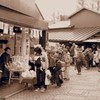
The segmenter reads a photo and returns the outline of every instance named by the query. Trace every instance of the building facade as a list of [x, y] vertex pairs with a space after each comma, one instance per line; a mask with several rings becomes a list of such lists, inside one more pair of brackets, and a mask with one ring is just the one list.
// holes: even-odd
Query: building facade
[[70, 16], [69, 15], [70, 22], [70, 26], [74, 26], [72, 27], [67, 27], [67, 26], [63, 28], [62, 27], [56, 28], [49, 29], [49, 41], [55, 41], [55, 42], [57, 41], [65, 43], [68, 42], [84, 43], [85, 40], [85, 44], [86, 42], [87, 44], [86, 40], [92, 39], [92, 41], [89, 42], [93, 42], [94, 41], [93, 39], [95, 39], [99, 41], [96, 43], [100, 43], [100, 20], [99, 16], [100, 18], [100, 13], [91, 10], [86, 8], [82, 8], [82, 9], [76, 12]]
[[[13, 54], [17, 54], [26, 55], [27, 53], [27, 48], [28, 50], [28, 55], [30, 50], [30, 42], [32, 42], [31, 45], [33, 42], [33, 46], [37, 40], [37, 43], [40, 43], [44, 48], [46, 43], [46, 38], [47, 32], [46, 32], [48, 29], [48, 23], [45, 21], [44, 21], [43, 17], [39, 11], [39, 10], [35, 2], [35, 0], [29, 0], [31, 1], [23, 0], [0, 0], [0, 22], [1, 26], [6, 24], [8, 24], [8, 26], [6, 30], [8, 29], [8, 31], [5, 35], [4, 28], [3, 26], [3, 32], [1, 28], [0, 31], [1, 29], [0, 34], [0, 51], [2, 51], [1, 49], [5, 48], [6, 46], [10, 46], [12, 50], [12, 56]], [[38, 39], [32, 39], [33, 37], [30, 39], [30, 35], [32, 31], [30, 31], [35, 29], [39, 32], [40, 31], [41, 31], [42, 37], [39, 36]], [[13, 29], [12, 33], [14, 32], [14, 34], [12, 35], [9, 34], [9, 27], [11, 27], [12, 25]], [[15, 27], [17, 27], [17, 32], [14, 31], [14, 26]], [[34, 31], [33, 31], [33, 35], [34, 33]]]

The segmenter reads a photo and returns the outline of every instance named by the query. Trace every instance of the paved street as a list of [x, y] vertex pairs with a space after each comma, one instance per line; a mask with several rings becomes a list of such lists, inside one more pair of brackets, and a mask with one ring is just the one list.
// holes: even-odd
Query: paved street
[[100, 100], [100, 74], [97, 70], [97, 68], [92, 68], [94, 69], [87, 70], [83, 68], [82, 71], [82, 75], [77, 75], [77, 71], [73, 68], [75, 67], [70, 67], [70, 79], [69, 81], [65, 81], [62, 86], [63, 87], [57, 88], [55, 88], [55, 85], [49, 86], [47, 91], [43, 93], [34, 91], [35, 90], [24, 90], [24, 91], [12, 96], [5, 100]]

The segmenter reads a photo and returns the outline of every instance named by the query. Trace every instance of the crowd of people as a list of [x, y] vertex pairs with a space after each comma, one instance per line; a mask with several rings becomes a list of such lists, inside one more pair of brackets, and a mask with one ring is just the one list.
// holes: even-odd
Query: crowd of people
[[[74, 43], [73, 44], [71, 47], [66, 46], [63, 44], [58, 44], [55, 46], [49, 46], [48, 44], [44, 50], [41, 45], [38, 45], [34, 46], [34, 53], [30, 55], [29, 64], [31, 66], [30, 70], [32, 70], [36, 72], [36, 81], [37, 83], [33, 86], [35, 87], [35, 91], [40, 91], [44, 92], [47, 88], [48, 85], [52, 84], [56, 84], [56, 87], [62, 87], [60, 86], [64, 83], [63, 82], [70, 80], [69, 69], [71, 65], [75, 66], [76, 71], [77, 69], [77, 74], [80, 75], [81, 75], [82, 70], [81, 72], [82, 67], [84, 67], [89, 70], [89, 69], [93, 67], [97, 67], [99, 72], [100, 72], [100, 49], [99, 45], [94, 51], [92, 48], [88, 48], [84, 49], [84, 48], [79, 46]], [[3, 67], [0, 67], [3, 73], [3, 75], [5, 75], [5, 69], [6, 69], [5, 65], [6, 65], [11, 61], [9, 53], [10, 48], [6, 48], [4, 53], [1, 56], [2, 61], [1, 66]], [[6, 77], [7, 79], [9, 78], [8, 71], [6, 74], [7, 75]], [[1, 79], [2, 83], [5, 79], [4, 77]]]
[[[63, 44], [58, 44], [55, 46], [51, 46], [47, 45], [45, 49], [45, 51], [41, 46], [37, 46], [34, 50], [35, 53], [34, 54], [33, 58], [30, 59], [34, 61], [33, 69], [36, 70], [37, 84], [37, 86], [36, 91], [40, 91], [39, 90], [43, 91], [47, 89], [47, 85], [49, 85], [45, 83], [46, 77], [48, 76], [46, 72], [46, 70], [49, 70], [51, 74], [51, 76], [49, 73], [49, 84], [56, 84], [57, 87], [61, 87], [64, 81], [69, 80], [70, 80], [69, 69], [71, 65], [74, 65], [78, 75], [81, 75], [81, 71], [82, 67], [84, 67], [88, 70], [93, 67], [98, 67], [98, 71], [100, 71], [100, 49], [99, 45], [95, 51], [92, 50], [92, 48], [88, 48], [84, 49], [84, 48], [77, 45], [73, 43], [74, 44], [70, 47], [67, 46], [67, 47]], [[29, 64], [32, 65], [32, 63]], [[45, 88], [42, 88], [43, 87]]]
[[[32, 54], [29, 62], [29, 63], [32, 67], [32, 69], [36, 71], [37, 84], [35, 85], [37, 86], [36, 91], [40, 91], [38, 90], [45, 91], [47, 89], [47, 85], [51, 84], [55, 84], [58, 86], [56, 87], [61, 87], [62, 84], [64, 80], [70, 80], [69, 75], [69, 70], [68, 72], [71, 63], [72, 61], [72, 59], [69, 52], [65, 47], [64, 45], [62, 46], [58, 45], [60, 46], [53, 47], [55, 46], [47, 46], [45, 50], [40, 46], [38, 46], [34, 48], [34, 53], [32, 57]], [[47, 82], [46, 80], [47, 78]]]

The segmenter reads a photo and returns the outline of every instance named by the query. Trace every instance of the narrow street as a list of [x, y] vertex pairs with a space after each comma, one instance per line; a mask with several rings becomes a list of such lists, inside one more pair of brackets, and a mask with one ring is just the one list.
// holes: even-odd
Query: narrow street
[[70, 68], [70, 79], [69, 81], [65, 81], [61, 87], [59, 88], [55, 88], [55, 85], [49, 86], [47, 91], [43, 93], [34, 91], [35, 90], [29, 90], [27, 89], [21, 92], [6, 99], [7, 100], [100, 100], [100, 74], [97, 70], [97, 68], [92, 68], [94, 69], [86, 70], [84, 67], [82, 70], [82, 75], [77, 75], [77, 71], [75, 70], [73, 66], [71, 67]]
[[[100, 0], [0, 0], [0, 100], [100, 100], [100, 72], [97, 70], [100, 69]], [[45, 73], [49, 67], [58, 67], [56, 68], [50, 68], [51, 73], [53, 77], [53, 82], [58, 83], [58, 84], [50, 84], [49, 78], [50, 80], [51, 76], [49, 72]], [[63, 67], [62, 71], [64, 72], [64, 76], [60, 76], [64, 78], [64, 81], [58, 79], [61, 72], [61, 67]], [[45, 89], [41, 91], [41, 84], [45, 88], [48, 83], [49, 85], [45, 91]], [[81, 70], [81, 64], [88, 68], [82, 67], [82, 73]], [[75, 68], [75, 64], [77, 66], [78, 72]], [[90, 66], [95, 66], [97, 67], [90, 68]], [[37, 86], [37, 91], [35, 90], [35, 86]], [[70, 78], [69, 80], [68, 74], [70, 74]], [[67, 69], [69, 66], [69, 73]]]

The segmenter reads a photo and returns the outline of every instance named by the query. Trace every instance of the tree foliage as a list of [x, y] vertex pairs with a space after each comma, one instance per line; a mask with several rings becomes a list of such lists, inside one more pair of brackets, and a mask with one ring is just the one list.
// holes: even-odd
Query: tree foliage
[[55, 11], [52, 15], [53, 20], [52, 18], [53, 23], [55, 23], [61, 21], [67, 21], [68, 20], [68, 16], [67, 15], [63, 15], [58, 12], [56, 14]]
[[85, 4], [86, 0], [77, 0], [78, 4], [77, 8], [78, 6], [78, 9], [86, 7], [85, 6]]
[[100, 11], [100, 0], [95, 0], [97, 5], [97, 10]]
[[91, 9], [95, 9], [94, 10], [100, 11], [100, 0], [77, 0], [78, 5], [77, 6], [78, 9], [82, 8], [87, 7]]

